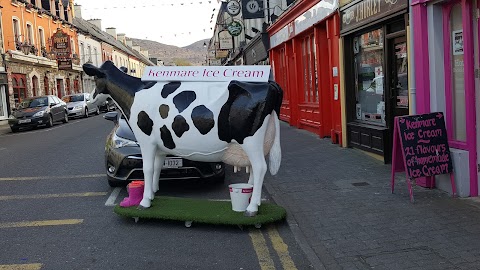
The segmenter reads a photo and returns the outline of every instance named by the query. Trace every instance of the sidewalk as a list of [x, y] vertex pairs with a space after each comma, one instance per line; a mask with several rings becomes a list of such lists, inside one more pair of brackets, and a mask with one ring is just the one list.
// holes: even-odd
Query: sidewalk
[[0, 123], [0, 135], [10, 133], [11, 131], [7, 120], [1, 120]]
[[277, 203], [287, 209], [287, 220], [298, 241], [316, 269], [476, 269], [480, 269], [480, 205], [477, 198], [453, 198], [440, 190], [415, 187], [414, 192], [415, 204], [410, 202], [404, 173], [398, 173], [396, 178], [395, 193], [391, 195], [390, 180], [391, 166], [383, 163], [358, 150], [342, 148], [331, 143], [329, 139], [324, 140], [309, 132], [290, 127], [285, 123], [281, 123], [282, 161], [279, 173], [275, 176], [266, 175], [265, 187]]

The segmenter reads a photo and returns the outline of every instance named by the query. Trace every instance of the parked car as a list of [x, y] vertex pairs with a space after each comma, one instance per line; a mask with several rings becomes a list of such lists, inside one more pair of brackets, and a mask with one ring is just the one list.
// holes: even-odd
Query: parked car
[[100, 111], [107, 112], [115, 111], [116, 110], [116, 106], [112, 99], [111, 98], [107, 98], [104, 102], [102, 102], [99, 106]]
[[90, 102], [90, 93], [80, 93], [78, 94], [67, 95], [63, 97], [62, 96], [62, 100], [67, 103], [68, 113], [69, 118], [77, 117], [83, 117], [87, 118], [91, 114], [95, 114], [99, 115], [100, 111], [99, 107]]
[[[143, 167], [141, 150], [131, 129], [123, 115], [117, 112], [109, 112], [104, 115], [105, 119], [115, 122], [115, 125], [112, 131], [107, 137], [105, 151], [105, 166], [109, 185], [113, 187], [126, 185], [133, 180], [144, 180], [142, 165]], [[203, 179], [216, 182], [223, 182], [225, 178], [225, 164], [220, 162], [202, 162], [192, 161], [178, 157], [172, 156], [167, 156], [160, 175], [160, 180], [189, 179]]]
[[44, 96], [37, 96], [23, 99], [18, 106], [9, 117], [8, 122], [12, 132], [17, 132], [20, 128], [35, 127], [45, 125], [48, 127], [52, 127], [54, 122], [61, 121], [64, 123], [68, 122], [67, 104], [54, 95], [46, 95]]

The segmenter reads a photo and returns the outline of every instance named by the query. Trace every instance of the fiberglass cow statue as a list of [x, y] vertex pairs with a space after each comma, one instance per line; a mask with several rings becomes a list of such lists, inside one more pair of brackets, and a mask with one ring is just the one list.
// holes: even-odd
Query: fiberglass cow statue
[[109, 94], [128, 121], [140, 146], [143, 160], [144, 182], [144, 195], [139, 207], [147, 208], [151, 206], [151, 201], [158, 190], [161, 168], [167, 155], [169, 154], [196, 161], [217, 162], [221, 161], [234, 166], [250, 168], [249, 184], [253, 185], [252, 197], [245, 212], [245, 216], [256, 216], [261, 202], [261, 193], [267, 166], [265, 156], [269, 153], [269, 168], [272, 175], [277, 173], [281, 161], [279, 112], [283, 94], [282, 89], [274, 82], [242, 82], [238, 81], [222, 82], [146, 82], [122, 72], [111, 61], [107, 61], [99, 68], [89, 64], [82, 65], [86, 74], [96, 77], [96, 94]]

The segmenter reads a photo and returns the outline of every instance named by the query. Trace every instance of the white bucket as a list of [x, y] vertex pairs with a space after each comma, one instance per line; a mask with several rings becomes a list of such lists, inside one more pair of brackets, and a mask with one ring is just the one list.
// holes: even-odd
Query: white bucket
[[236, 212], [242, 212], [246, 211], [247, 206], [248, 207], [253, 190], [253, 185], [249, 184], [245, 184], [241, 183], [243, 184], [230, 184], [229, 186], [230, 196], [231, 198], [232, 210]]

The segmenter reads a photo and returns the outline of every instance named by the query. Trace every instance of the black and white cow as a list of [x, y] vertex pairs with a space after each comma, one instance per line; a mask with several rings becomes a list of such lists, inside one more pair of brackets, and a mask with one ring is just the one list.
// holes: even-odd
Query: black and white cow
[[261, 192], [267, 167], [265, 155], [269, 154], [269, 168], [272, 175], [277, 173], [281, 161], [279, 113], [283, 92], [276, 82], [253, 83], [236, 81], [226, 82], [145, 82], [138, 78], [127, 75], [118, 69], [111, 61], [107, 61], [99, 68], [86, 63], [83, 68], [88, 75], [96, 77], [96, 94], [102, 93], [110, 95], [129, 122], [140, 146], [142, 154], [145, 186], [144, 195], [139, 207], [149, 208], [157, 190], [161, 168], [168, 153], [173, 155], [196, 161], [218, 162], [222, 161], [229, 165], [251, 168], [249, 183], [254, 185], [251, 200], [244, 215], [255, 216], [261, 201]]

